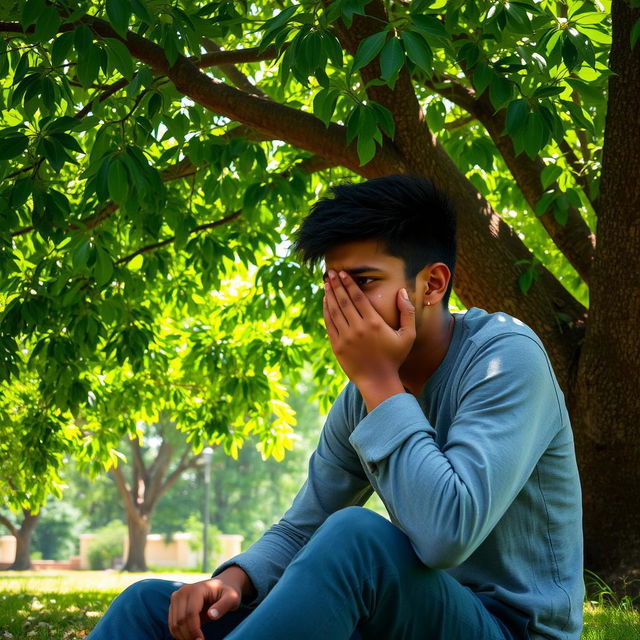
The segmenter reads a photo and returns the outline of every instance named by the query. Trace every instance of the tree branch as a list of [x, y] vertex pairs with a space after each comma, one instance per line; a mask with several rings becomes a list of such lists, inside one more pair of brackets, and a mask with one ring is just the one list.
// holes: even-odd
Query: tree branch
[[[246, 63], [252, 63], [276, 58], [278, 54], [277, 50], [274, 46], [267, 47], [264, 51], [260, 52], [259, 47], [253, 47], [234, 50], [223, 50], [215, 44], [207, 53], [197, 57], [188, 58], [200, 69], [216, 66], [222, 66]], [[212, 41], [208, 39], [207, 50]]]
[[195, 468], [197, 465], [199, 460], [199, 456], [194, 456], [189, 459], [187, 459], [191, 450], [190, 446], [187, 445], [182, 454], [179, 462], [173, 472], [169, 475], [159, 491], [159, 496], [163, 495], [180, 477], [184, 472], [191, 468]]
[[[471, 89], [451, 81], [443, 85], [429, 81], [428, 86], [438, 93], [466, 110], [483, 125], [499, 151], [530, 207], [534, 210], [544, 191], [541, 181], [541, 174], [546, 165], [540, 158], [532, 159], [524, 153], [517, 155], [510, 135], [503, 135], [505, 128], [505, 109], [496, 112], [490, 103], [487, 92], [478, 97]], [[569, 207], [567, 223], [563, 225], [557, 222], [551, 209], [539, 216], [539, 220], [551, 238], [584, 281], [588, 284], [595, 247], [595, 235], [591, 230], [575, 207]]]
[[3, 524], [15, 538], [18, 536], [18, 530], [13, 523], [4, 516], [0, 514], [0, 524]]
[[[126, 264], [138, 255], [140, 255], [167, 245], [175, 241], [175, 235], [159, 242], [148, 245], [137, 250], [131, 254], [116, 261], [115, 264]], [[209, 223], [198, 225], [187, 234], [190, 236], [201, 231], [214, 228], [231, 222], [236, 219], [242, 214], [242, 210], [238, 210], [233, 213], [219, 220]]]
[[128, 31], [126, 39], [122, 39], [105, 20], [86, 16], [82, 19], [98, 35], [122, 40], [134, 57], [149, 65], [156, 73], [168, 76], [179, 91], [207, 109], [252, 127], [274, 139], [280, 139], [293, 145], [324, 157], [330, 157], [334, 162], [365, 176], [379, 175], [381, 171], [387, 172], [391, 166], [395, 172], [406, 170], [403, 161], [391, 144], [384, 145], [373, 160], [362, 168], [354, 144], [347, 146], [344, 127], [333, 123], [326, 127], [321, 120], [308, 113], [246, 93], [209, 77], [203, 73], [187, 58], [179, 56], [174, 65], [170, 66], [162, 48], [144, 37]]
[[137, 506], [144, 501], [144, 495], [146, 487], [148, 483], [148, 473], [142, 455], [140, 444], [138, 438], [131, 438], [129, 442], [132, 453], [132, 465], [133, 483], [131, 489], [132, 497]]
[[115, 466], [111, 468], [110, 473], [114, 481], [122, 499], [128, 518], [136, 518], [138, 514], [137, 513], [136, 506], [133, 499], [131, 488], [126, 481], [123, 473], [119, 466]]

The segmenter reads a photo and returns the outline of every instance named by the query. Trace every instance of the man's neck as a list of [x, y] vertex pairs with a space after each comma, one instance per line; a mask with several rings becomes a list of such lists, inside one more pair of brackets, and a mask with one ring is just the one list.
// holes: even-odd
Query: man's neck
[[414, 345], [409, 355], [400, 368], [399, 372], [402, 383], [407, 390], [415, 396], [419, 396], [429, 379], [444, 359], [450, 344], [453, 332], [454, 318], [447, 309], [442, 308], [439, 313], [432, 313], [427, 317], [423, 318], [420, 324]]

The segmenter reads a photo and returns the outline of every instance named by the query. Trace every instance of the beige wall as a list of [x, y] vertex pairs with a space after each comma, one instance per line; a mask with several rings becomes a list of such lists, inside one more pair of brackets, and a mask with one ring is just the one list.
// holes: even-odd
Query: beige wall
[[16, 545], [16, 537], [9, 535], [5, 536], [0, 536], [0, 564], [11, 564], [15, 561]]
[[[201, 553], [194, 552], [190, 547], [191, 533], [176, 533], [170, 542], [166, 542], [164, 534], [149, 534], [147, 538], [146, 560], [149, 565], [161, 567], [175, 567], [194, 568], [200, 565], [202, 560]], [[214, 564], [219, 564], [239, 553], [243, 537], [239, 535], [229, 534], [220, 534], [216, 546], [219, 550]], [[95, 538], [95, 534], [80, 534], [80, 568], [89, 569], [88, 549], [91, 541]], [[128, 547], [128, 539], [126, 535], [123, 541], [122, 557], [126, 558]]]

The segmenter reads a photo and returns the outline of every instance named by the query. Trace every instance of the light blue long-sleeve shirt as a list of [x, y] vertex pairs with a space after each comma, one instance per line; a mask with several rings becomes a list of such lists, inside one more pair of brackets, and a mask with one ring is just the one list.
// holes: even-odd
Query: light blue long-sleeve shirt
[[232, 563], [241, 566], [251, 578], [261, 600], [274, 585], [296, 553], [330, 514], [349, 505], [362, 505], [375, 489], [387, 508], [392, 522], [407, 534], [420, 560], [430, 568], [443, 569], [467, 587], [508, 604], [529, 619], [530, 638], [577, 640], [581, 631], [583, 602], [581, 497], [572, 433], [564, 399], [539, 338], [521, 322], [505, 314], [474, 309], [456, 315], [449, 351], [417, 399], [408, 393], [393, 395], [368, 414], [360, 392], [349, 383], [332, 407], [310, 462], [308, 478], [284, 517], [248, 550], [217, 568], [216, 574]]

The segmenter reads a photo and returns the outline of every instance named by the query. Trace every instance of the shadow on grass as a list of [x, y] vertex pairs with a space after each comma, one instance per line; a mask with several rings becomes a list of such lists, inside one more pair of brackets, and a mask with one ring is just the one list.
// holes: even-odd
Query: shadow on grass
[[4, 639], [67, 640], [86, 637], [96, 624], [118, 592], [92, 591], [72, 592], [64, 593], [43, 591], [35, 595], [27, 593], [13, 593], [5, 594], [0, 597], [0, 638]]

